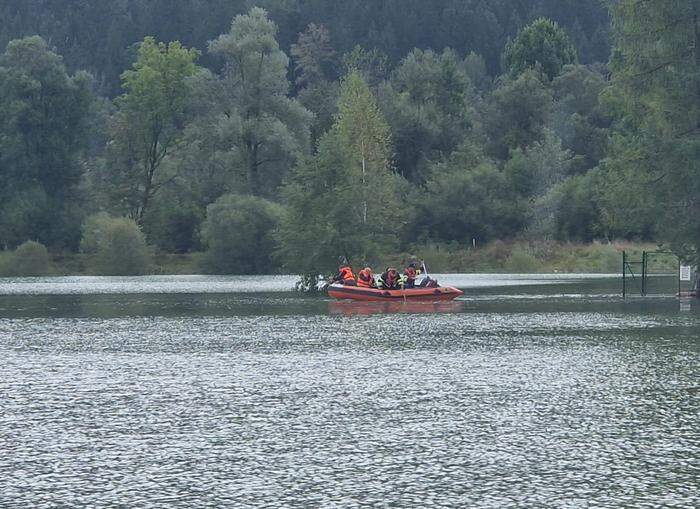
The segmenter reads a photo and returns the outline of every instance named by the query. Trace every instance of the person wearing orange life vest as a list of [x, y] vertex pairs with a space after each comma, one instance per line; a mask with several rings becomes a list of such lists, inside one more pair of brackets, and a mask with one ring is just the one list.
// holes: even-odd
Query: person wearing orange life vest
[[365, 288], [376, 288], [376, 286], [371, 268], [366, 266], [365, 268], [358, 272], [357, 286]]
[[352, 286], [356, 286], [355, 276], [352, 269], [348, 263], [344, 263], [340, 265], [339, 271], [333, 279], [334, 282], [339, 282], [345, 285]]

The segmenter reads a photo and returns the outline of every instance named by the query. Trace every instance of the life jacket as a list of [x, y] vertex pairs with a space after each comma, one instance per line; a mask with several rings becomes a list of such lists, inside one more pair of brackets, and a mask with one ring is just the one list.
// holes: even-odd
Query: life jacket
[[398, 284], [399, 272], [395, 269], [391, 268], [386, 271], [386, 277], [384, 278], [385, 286], [390, 289], [395, 288]]
[[371, 269], [366, 268], [359, 271], [358, 276], [357, 285], [358, 287], [371, 288], [373, 285], [373, 277]]
[[417, 272], [415, 268], [408, 266], [404, 271], [404, 275], [410, 280], [415, 280], [416, 276], [417, 276]]
[[344, 283], [351, 281], [354, 283], [355, 281], [355, 276], [352, 270], [349, 266], [345, 266], [341, 267], [339, 272], [340, 278], [343, 282]]

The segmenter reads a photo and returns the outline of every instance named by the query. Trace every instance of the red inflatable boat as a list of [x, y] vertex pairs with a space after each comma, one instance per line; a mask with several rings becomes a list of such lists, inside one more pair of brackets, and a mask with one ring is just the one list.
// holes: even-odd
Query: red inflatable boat
[[452, 287], [416, 288], [398, 290], [391, 290], [368, 288], [338, 284], [333, 284], [328, 287], [328, 295], [336, 299], [346, 299], [362, 301], [439, 301], [453, 300], [464, 293], [460, 290]]

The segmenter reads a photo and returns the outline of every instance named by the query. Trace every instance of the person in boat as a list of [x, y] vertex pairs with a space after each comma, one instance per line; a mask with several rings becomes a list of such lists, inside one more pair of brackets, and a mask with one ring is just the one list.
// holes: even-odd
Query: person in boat
[[366, 267], [358, 272], [357, 286], [365, 288], [376, 288], [377, 286], [375, 282], [373, 273], [370, 267]]
[[420, 274], [420, 270], [416, 268], [416, 263], [410, 263], [404, 271], [403, 278], [403, 284], [405, 288], [415, 288], [416, 277]]
[[[422, 276], [420, 283], [416, 286], [419, 288], [435, 288], [439, 286], [437, 279], [434, 279], [428, 276], [427, 270], [422, 262], [421, 267], [416, 269], [416, 276]], [[415, 268], [415, 264], [413, 264]], [[415, 285], [415, 279], [414, 282]]]
[[378, 287], [390, 290], [394, 290], [399, 288], [400, 282], [400, 275], [398, 271], [394, 268], [388, 267], [384, 273], [381, 276], [378, 282]]
[[333, 278], [332, 281], [335, 283], [340, 283], [344, 285], [352, 286], [356, 286], [356, 281], [354, 273], [349, 263], [348, 264], [346, 260], [342, 262], [338, 272]]

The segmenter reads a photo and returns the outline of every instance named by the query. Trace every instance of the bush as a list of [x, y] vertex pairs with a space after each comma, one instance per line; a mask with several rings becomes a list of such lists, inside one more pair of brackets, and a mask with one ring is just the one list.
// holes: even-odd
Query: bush
[[10, 257], [11, 259], [12, 253], [9, 251], [0, 251], [0, 277], [7, 276], [9, 275]]
[[159, 249], [166, 252], [182, 254], [201, 249], [199, 238], [199, 230], [202, 219], [202, 215], [197, 208], [190, 204], [181, 202], [168, 196], [156, 203], [155, 207], [147, 215], [143, 227], [149, 241]]
[[541, 270], [541, 263], [537, 258], [524, 249], [516, 247], [505, 262], [505, 268], [507, 272], [516, 273], [534, 273]]
[[94, 272], [103, 275], [139, 275], [147, 273], [152, 263], [152, 254], [140, 229], [133, 220], [126, 218], [114, 218], [101, 213], [88, 218], [83, 227], [83, 238], [81, 242], [81, 247], [84, 252], [93, 254], [93, 262]]
[[43, 244], [33, 241], [27, 241], [20, 245], [13, 251], [4, 255], [0, 261], [0, 273], [7, 276], [45, 276], [52, 274], [52, 266], [48, 252], [46, 248]]
[[273, 254], [275, 247], [274, 233], [280, 222], [282, 215], [282, 207], [264, 199], [251, 196], [226, 195], [207, 207], [207, 216], [202, 229], [203, 241], [208, 248], [202, 260], [203, 268], [208, 273], [239, 274], [257, 274], [269, 272], [274, 269]]
[[83, 224], [82, 229], [82, 237], [80, 243], [80, 249], [83, 253], [90, 254], [96, 254], [99, 248], [100, 239], [102, 238], [103, 232], [107, 229], [110, 222], [114, 220], [110, 215], [104, 212], [98, 213], [88, 217]]

